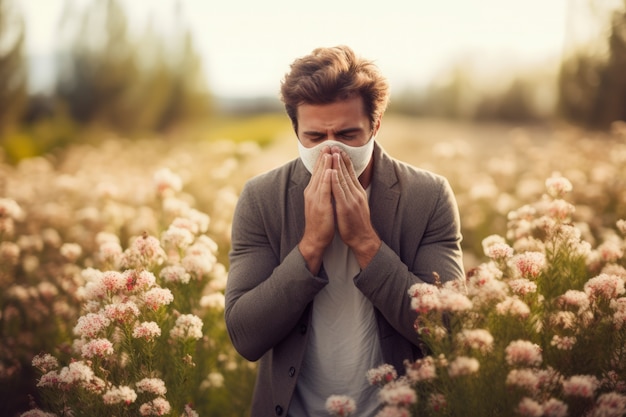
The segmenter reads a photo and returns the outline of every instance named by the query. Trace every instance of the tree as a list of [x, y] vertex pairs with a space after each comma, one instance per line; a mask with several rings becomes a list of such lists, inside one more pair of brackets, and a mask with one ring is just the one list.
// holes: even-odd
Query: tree
[[561, 112], [565, 118], [582, 125], [593, 128], [608, 128], [612, 122], [619, 120], [626, 120], [626, 80], [624, 76], [626, 72], [626, 0], [624, 0], [622, 5], [608, 12], [592, 1], [588, 2], [586, 6], [594, 12], [593, 16], [602, 21], [606, 29], [601, 32], [601, 40], [591, 44], [580, 45], [567, 55], [562, 63], [559, 78], [559, 103]]
[[[69, 3], [66, 11], [65, 30], [71, 41], [70, 54], [61, 57], [61, 70], [56, 89], [58, 96], [68, 103], [72, 115], [79, 123], [102, 125], [122, 133], [143, 132], [154, 130], [166, 130], [179, 123], [206, 117], [210, 110], [207, 90], [204, 84], [201, 61], [195, 50], [190, 32], [184, 28], [178, 9], [176, 15], [176, 33], [167, 35], [167, 43], [150, 24], [139, 39], [132, 38], [126, 16], [120, 0], [94, 1], [93, 6], [84, 9], [81, 20], [74, 17]], [[82, 24], [77, 28], [70, 28], [69, 23], [80, 20]]]
[[[134, 104], [132, 98], [133, 87], [139, 78], [136, 55], [133, 46], [128, 38], [128, 25], [124, 10], [117, 0], [94, 1], [92, 6], [87, 8], [76, 33], [68, 33], [74, 37], [69, 55], [61, 55], [60, 60], [60, 73], [56, 88], [57, 95], [67, 103], [72, 116], [80, 123], [106, 125], [123, 130], [130, 128], [133, 124], [133, 116]], [[66, 10], [64, 23], [68, 23], [72, 18], [68, 6]], [[71, 31], [67, 25], [64, 29]]]
[[0, 133], [18, 122], [24, 108], [27, 98], [27, 72], [23, 54], [24, 36], [24, 27], [23, 20], [11, 9], [9, 1], [0, 0]]

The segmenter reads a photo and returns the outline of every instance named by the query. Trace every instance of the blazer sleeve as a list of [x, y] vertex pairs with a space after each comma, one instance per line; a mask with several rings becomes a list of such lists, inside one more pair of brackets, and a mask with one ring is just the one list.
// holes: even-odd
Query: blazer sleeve
[[409, 190], [405, 190], [405, 200], [396, 213], [386, 213], [396, 217], [395, 221], [398, 225], [397, 236], [384, 243], [370, 264], [355, 277], [355, 284], [372, 302], [392, 327], [415, 345], [419, 345], [419, 337], [414, 326], [418, 314], [411, 309], [411, 301], [408, 291], [413, 284], [423, 282], [434, 283], [433, 271], [439, 274], [442, 282], [457, 280], [463, 285], [465, 277], [462, 259], [460, 222], [457, 204], [448, 182], [442, 177], [436, 177], [437, 181], [429, 186], [428, 196], [406, 196]]
[[245, 358], [252, 361], [258, 360], [270, 349], [283, 340], [298, 322], [303, 312], [314, 297], [329, 281], [326, 277], [311, 274], [302, 255], [296, 245], [281, 262], [276, 243], [270, 240], [280, 227], [276, 226], [277, 218], [281, 216], [266, 204], [260, 204], [264, 190], [249, 182], [243, 189], [234, 212], [229, 272], [225, 295], [225, 319], [228, 332], [234, 347]]

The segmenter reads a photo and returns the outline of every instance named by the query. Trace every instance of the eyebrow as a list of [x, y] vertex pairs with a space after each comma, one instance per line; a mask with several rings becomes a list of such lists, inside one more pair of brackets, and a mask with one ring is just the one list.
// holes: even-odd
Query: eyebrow
[[[334, 133], [337, 135], [343, 135], [353, 133], [355, 133], [363, 131], [363, 129], [359, 127], [352, 127], [350, 128], [342, 129]], [[325, 132], [313, 131], [306, 131], [302, 134], [313, 136], [322, 136], [326, 134]]]

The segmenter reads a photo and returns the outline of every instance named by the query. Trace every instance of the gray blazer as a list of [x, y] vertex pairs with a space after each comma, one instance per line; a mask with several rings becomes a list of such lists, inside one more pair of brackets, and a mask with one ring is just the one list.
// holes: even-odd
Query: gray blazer
[[[244, 187], [234, 213], [229, 275], [226, 290], [225, 320], [232, 343], [241, 355], [251, 361], [260, 360], [251, 413], [251, 417], [286, 416], [295, 387], [308, 338], [312, 303], [316, 294], [329, 282], [323, 271], [317, 276], [311, 275], [297, 246], [304, 232], [304, 190], [311, 176], [298, 158], [278, 168], [251, 179]], [[443, 177], [413, 167], [391, 158], [377, 143], [374, 152], [374, 170], [370, 193], [370, 207], [372, 222], [383, 243], [371, 263], [354, 278], [355, 285], [374, 304], [384, 362], [394, 365], [400, 374], [404, 372], [403, 361], [420, 358], [419, 338], [413, 327], [417, 314], [410, 308], [411, 300], [406, 291], [414, 284], [420, 282], [433, 282], [434, 270], [445, 281], [464, 278], [462, 261], [460, 223], [457, 205], [450, 186]]]

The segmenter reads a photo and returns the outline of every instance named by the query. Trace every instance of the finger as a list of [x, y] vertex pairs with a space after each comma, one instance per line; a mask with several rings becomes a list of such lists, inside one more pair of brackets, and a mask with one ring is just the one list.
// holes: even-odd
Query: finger
[[336, 176], [336, 171], [332, 169], [327, 169], [324, 171], [323, 180], [321, 181], [320, 192], [320, 198], [325, 199], [329, 199], [331, 194], [332, 188], [333, 177]]
[[346, 152], [341, 150], [339, 153], [338, 158], [336, 163], [338, 168], [341, 172], [341, 176], [339, 176], [343, 178], [344, 189], [352, 193], [358, 192], [362, 188], [359, 182], [350, 159]]
[[323, 178], [325, 174], [325, 171], [332, 168], [332, 160], [331, 156], [327, 153], [322, 152], [319, 157], [316, 163], [316, 167], [311, 178], [310, 183], [315, 191], [319, 191], [321, 183], [323, 182]]
[[340, 156], [337, 154], [333, 154], [333, 171], [334, 173], [332, 177], [332, 192], [334, 197], [337, 202], [345, 202], [347, 197], [346, 190], [347, 192], [347, 186], [345, 177], [340, 166]]
[[338, 205], [342, 205], [346, 200], [346, 194], [341, 184], [340, 175], [340, 171], [333, 169], [331, 172], [331, 182], [330, 180], [331, 190], [335, 201]]

